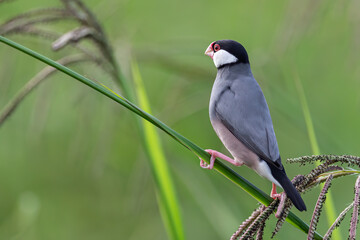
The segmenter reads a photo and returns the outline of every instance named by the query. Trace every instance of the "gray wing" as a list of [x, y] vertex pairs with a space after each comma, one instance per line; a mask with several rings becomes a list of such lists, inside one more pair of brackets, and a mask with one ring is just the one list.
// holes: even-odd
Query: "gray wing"
[[264, 96], [260, 87], [253, 78], [250, 78], [245, 81], [235, 81], [221, 92], [215, 104], [215, 113], [217, 117], [230, 131], [238, 139], [246, 146], [255, 153], [262, 159], [274, 164], [281, 169], [282, 167], [281, 161], [276, 138], [269, 110]]

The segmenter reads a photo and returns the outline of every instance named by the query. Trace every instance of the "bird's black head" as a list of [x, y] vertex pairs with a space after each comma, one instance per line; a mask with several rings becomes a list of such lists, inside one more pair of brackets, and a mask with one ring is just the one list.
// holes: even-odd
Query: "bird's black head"
[[244, 47], [239, 43], [233, 40], [217, 40], [219, 41], [212, 42], [209, 46], [205, 52], [206, 55], [210, 56], [213, 60], [217, 68], [219, 68], [229, 64], [240, 63], [249, 63], [248, 55]]

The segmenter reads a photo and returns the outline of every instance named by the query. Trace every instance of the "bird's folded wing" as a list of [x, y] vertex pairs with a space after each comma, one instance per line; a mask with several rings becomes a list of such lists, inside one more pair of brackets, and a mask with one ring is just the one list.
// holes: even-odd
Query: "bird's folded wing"
[[252, 86], [238, 86], [234, 84], [223, 91], [217, 100], [215, 106], [215, 111], [218, 118], [232, 133], [239, 140], [262, 159], [270, 163], [274, 163], [277, 167], [282, 168], [281, 160], [270, 114], [265, 98], [258, 84], [254, 81], [246, 84], [252, 84]]

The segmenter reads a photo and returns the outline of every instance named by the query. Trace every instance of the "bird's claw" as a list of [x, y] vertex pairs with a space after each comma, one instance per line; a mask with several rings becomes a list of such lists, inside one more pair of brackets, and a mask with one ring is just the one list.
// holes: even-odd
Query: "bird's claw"
[[277, 212], [275, 214], [276, 218], [280, 218], [281, 215], [283, 211], [285, 206], [286, 194], [285, 192], [279, 193], [278, 194], [276, 190], [276, 186], [273, 182], [272, 185], [272, 189], [270, 195], [274, 200], [279, 199], [279, 204], [277, 210]]
[[278, 198], [279, 199], [281, 199], [282, 193], [278, 193], [274, 194], [271, 194], [271, 196], [274, 200]]
[[221, 153], [211, 149], [206, 149], [205, 151], [211, 155], [210, 162], [210, 164], [207, 164], [204, 160], [200, 158], [200, 166], [205, 169], [210, 169], [210, 171], [213, 167], [215, 162], [215, 160], [217, 157], [227, 161], [232, 164], [236, 166], [241, 166], [245, 163], [240, 161], [232, 159], [225, 155]]
[[284, 210], [285, 206], [286, 197], [286, 193], [284, 192], [280, 193], [278, 193], [271, 196], [274, 200], [279, 199], [279, 201], [280, 201], [276, 211], [275, 216], [276, 218], [280, 218], [281, 215]]
[[200, 158], [200, 165], [203, 169], [207, 169], [211, 170], [213, 168], [215, 160], [216, 157], [213, 154], [214, 150], [208, 149], [204, 150], [209, 153], [210, 155], [211, 153], [210, 164], [207, 164], [204, 160]]
[[200, 167], [202, 167], [204, 169], [211, 169], [209, 164], [208, 164], [202, 159], [200, 159]]

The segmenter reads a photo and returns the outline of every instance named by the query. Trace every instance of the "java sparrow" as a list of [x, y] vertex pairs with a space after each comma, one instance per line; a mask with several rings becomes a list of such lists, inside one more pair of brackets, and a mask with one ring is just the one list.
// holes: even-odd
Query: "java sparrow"
[[217, 69], [217, 75], [211, 93], [209, 108], [210, 121], [216, 133], [224, 145], [235, 159], [232, 159], [223, 154], [213, 150], [208, 149], [207, 152], [211, 154], [210, 166], [201, 159], [200, 165], [204, 168], [212, 169], [216, 157], [223, 159], [239, 167], [244, 164], [272, 182], [272, 188], [271, 195], [273, 198], [280, 197], [281, 194], [276, 193], [276, 185], [282, 188], [298, 210], [302, 211], [307, 209], [299, 193], [289, 179], [282, 164], [277, 142], [268, 106], [262, 91], [254, 77], [251, 70], [247, 52], [241, 44], [232, 40], [220, 40], [211, 43], [204, 53], [211, 57]]

